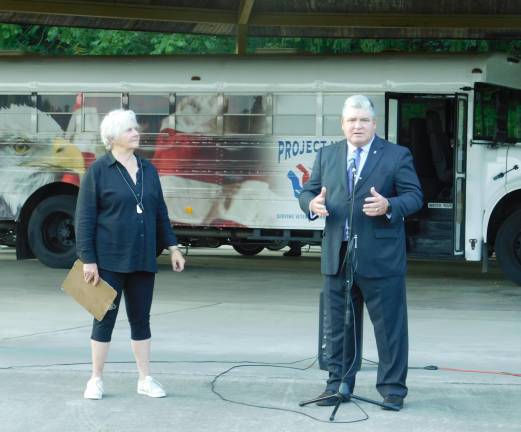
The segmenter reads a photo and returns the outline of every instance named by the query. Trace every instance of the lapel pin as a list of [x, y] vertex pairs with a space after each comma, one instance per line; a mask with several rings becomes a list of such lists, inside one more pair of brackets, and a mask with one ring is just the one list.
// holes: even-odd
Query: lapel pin
[[378, 151], [374, 150], [373, 154], [376, 154], [377, 152]]

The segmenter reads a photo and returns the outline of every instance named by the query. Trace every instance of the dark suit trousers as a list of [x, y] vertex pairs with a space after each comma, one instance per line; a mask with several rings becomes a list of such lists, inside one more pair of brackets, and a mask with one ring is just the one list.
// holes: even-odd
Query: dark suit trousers
[[[329, 357], [327, 390], [337, 391], [343, 376], [352, 393], [355, 385], [356, 372], [360, 369], [362, 351], [363, 305], [365, 303], [373, 325], [379, 358], [376, 388], [383, 397], [391, 394], [405, 397], [407, 393], [406, 381], [408, 365], [408, 339], [405, 276], [396, 276], [381, 278], [365, 278], [355, 274], [350, 303], [346, 314], [345, 270], [342, 268], [335, 276], [325, 276], [324, 295], [326, 312], [329, 316], [326, 334], [328, 343], [327, 350]], [[345, 248], [343, 245], [341, 253], [342, 263]], [[347, 339], [344, 345], [344, 333]]]

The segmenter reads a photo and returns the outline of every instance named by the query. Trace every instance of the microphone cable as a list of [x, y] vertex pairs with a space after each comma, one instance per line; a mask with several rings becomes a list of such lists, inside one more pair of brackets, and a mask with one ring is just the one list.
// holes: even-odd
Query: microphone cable
[[[317, 356], [313, 356], [290, 362], [282, 362], [276, 363], [251, 361], [247, 360], [241, 361], [211, 360], [153, 360], [150, 364], [176, 364], [180, 363], [191, 364], [232, 364], [234, 365], [214, 376], [211, 382], [211, 392], [221, 400], [228, 403], [255, 408], [285, 412], [301, 415], [319, 423], [336, 424], [343, 424], [356, 423], [368, 420], [370, 418], [366, 411], [354, 400], [350, 401], [363, 413], [363, 417], [348, 421], [334, 421], [324, 420], [301, 411], [281, 407], [249, 403], [231, 399], [225, 396], [216, 389], [218, 381], [234, 370], [243, 367], [265, 367], [289, 369], [303, 371], [311, 369], [317, 363]], [[521, 373], [506, 372], [502, 371], [472, 370], [445, 367], [441, 367], [434, 365], [428, 365], [423, 367], [413, 366], [408, 367], [409, 370], [417, 370], [440, 371], [485, 374], [491, 374], [517, 377], [521, 377]], [[91, 362], [73, 362], [69, 363], [60, 363], [6, 366], [0, 368], [0, 370], [9, 370], [63, 366], [84, 366], [91, 365]], [[127, 361], [108, 361], [104, 364], [135, 364], [135, 360]], [[370, 365], [377, 366], [379, 362], [362, 357], [362, 361]], [[310, 364], [304, 367], [291, 366], [308, 360], [313, 360]]]
[[317, 361], [317, 357], [312, 357], [315, 359], [308, 366], [301, 368], [293, 366], [282, 366], [284, 365], [295, 364], [309, 359], [305, 359], [294, 362], [288, 363], [256, 364], [239, 364], [231, 367], [215, 376], [211, 382], [211, 391], [224, 402], [230, 403], [238, 405], [261, 409], [271, 410], [298, 414], [320, 423], [335, 424], [346, 424], [357, 423], [368, 420], [369, 416], [367, 413], [355, 400], [350, 401], [353, 402], [363, 414], [363, 417], [352, 420], [344, 421], [336, 421], [324, 420], [304, 412], [292, 409], [273, 406], [256, 404], [229, 399], [216, 390], [216, 386], [219, 379], [223, 377], [233, 370], [244, 367], [265, 367], [289, 369], [303, 371], [310, 369]]

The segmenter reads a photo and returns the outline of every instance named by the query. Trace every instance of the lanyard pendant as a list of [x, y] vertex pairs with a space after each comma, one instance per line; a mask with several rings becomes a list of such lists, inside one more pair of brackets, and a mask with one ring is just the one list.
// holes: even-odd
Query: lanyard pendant
[[141, 204], [136, 204], [136, 210], [138, 214], [142, 214], [143, 212], [143, 210], [141, 206], [139, 205]]

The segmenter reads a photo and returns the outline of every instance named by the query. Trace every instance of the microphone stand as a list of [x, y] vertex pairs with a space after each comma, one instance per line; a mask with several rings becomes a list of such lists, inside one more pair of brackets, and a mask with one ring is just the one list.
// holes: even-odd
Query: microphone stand
[[[352, 167], [352, 185], [350, 211], [348, 225], [349, 232], [346, 251], [342, 267], [345, 267], [346, 276], [345, 285], [345, 307], [343, 349], [343, 356], [344, 354], [343, 364], [345, 364], [347, 333], [347, 323], [350, 311], [353, 311], [353, 322], [355, 322], [354, 309], [348, 309], [352, 304], [352, 300], [351, 293], [354, 279], [357, 245], [358, 236], [354, 234], [353, 225], [353, 219], [355, 196], [355, 181], [357, 173], [353, 162]], [[300, 402], [299, 405], [301, 407], [324, 400], [336, 399], [336, 403], [329, 419], [330, 421], [334, 421], [337, 412], [341, 404], [349, 401], [353, 399], [377, 405], [389, 410], [399, 411], [399, 409], [390, 404], [387, 404], [363, 397], [351, 393], [346, 382], [344, 382], [346, 376], [355, 365], [357, 354], [356, 327], [354, 336], [355, 344], [355, 353], [352, 364], [347, 372], [343, 376], [338, 392], [332, 395], [316, 398], [309, 400]]]

